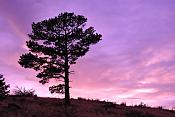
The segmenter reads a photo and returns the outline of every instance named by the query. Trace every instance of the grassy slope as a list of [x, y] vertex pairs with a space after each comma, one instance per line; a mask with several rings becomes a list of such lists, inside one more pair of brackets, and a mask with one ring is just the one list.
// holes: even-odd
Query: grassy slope
[[[71, 105], [68, 109], [70, 115], [68, 116], [73, 117], [175, 117], [175, 112], [173, 111], [160, 109], [152, 108], [131, 107], [124, 106], [118, 105], [108, 102], [93, 101], [81, 99], [79, 100], [75, 99], [71, 99]], [[47, 98], [19, 97], [8, 97], [7, 99], [2, 102], [0, 102], [0, 117], [65, 117], [64, 111], [63, 100], [59, 99], [51, 98]]]

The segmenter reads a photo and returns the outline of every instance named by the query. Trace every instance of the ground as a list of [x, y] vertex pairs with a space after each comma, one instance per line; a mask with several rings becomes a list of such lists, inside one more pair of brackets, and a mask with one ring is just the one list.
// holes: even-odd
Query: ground
[[[81, 98], [77, 98], [79, 99], [71, 99], [71, 104], [69, 108], [68, 109], [68, 113], [69, 113], [68, 117], [175, 117], [175, 111], [171, 110], [167, 110], [160, 108], [154, 108], [142, 106], [125, 106], [125, 104], [115, 104], [115, 103], [96, 100], [89, 100]], [[0, 117], [65, 117], [64, 99], [51, 98], [33, 97], [24, 97], [10, 96], [0, 103]]]

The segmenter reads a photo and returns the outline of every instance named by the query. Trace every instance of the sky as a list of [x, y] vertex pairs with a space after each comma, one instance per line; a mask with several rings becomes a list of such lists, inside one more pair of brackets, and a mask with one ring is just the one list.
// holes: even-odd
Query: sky
[[48, 87], [58, 82], [51, 80], [49, 84], [43, 85], [39, 83], [34, 70], [22, 68], [18, 63], [20, 55], [28, 52], [26, 45], [26, 41], [30, 38], [26, 35], [32, 32], [31, 27], [32, 22], [37, 22], [57, 16], [60, 12], [73, 12], [76, 14], [83, 15], [88, 18], [87, 25], [89, 26], [93, 26], [98, 33], [102, 34], [102, 41], [90, 47], [90, 51], [84, 56], [79, 59], [76, 64], [70, 68], [76, 72], [70, 76], [71, 96], [73, 98], [81, 97], [112, 101], [118, 103], [125, 102], [128, 104], [139, 104], [141, 101], [151, 106], [175, 107], [175, 0], [102, 0], [50, 0], [0, 0], [0, 73], [4, 75], [6, 82], [10, 84], [11, 94], [16, 86], [28, 89], [34, 88], [38, 96], [51, 97], [63, 97], [59, 95], [50, 94]]

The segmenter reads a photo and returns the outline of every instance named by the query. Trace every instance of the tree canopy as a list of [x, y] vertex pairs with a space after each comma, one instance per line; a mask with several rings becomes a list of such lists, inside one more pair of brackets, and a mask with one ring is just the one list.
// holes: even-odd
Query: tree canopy
[[44, 84], [49, 82], [49, 79], [63, 79], [65, 83], [61, 84], [55, 85], [49, 88], [50, 92], [52, 93], [56, 92], [57, 93], [65, 93], [65, 103], [69, 104], [69, 97], [70, 99], [69, 90], [69, 83], [70, 65], [75, 64], [77, 59], [82, 56], [83, 56], [88, 52], [89, 48], [89, 46], [95, 44], [101, 40], [102, 35], [97, 33], [96, 32], [93, 27], [88, 27], [86, 26], [87, 18], [81, 15], [77, 15], [73, 13], [64, 12], [66, 13], [62, 13], [55, 17], [50, 19], [35, 23], [32, 24], [32, 32], [33, 33], [29, 34], [30, 39], [26, 42], [30, 52], [26, 53], [21, 56], [20, 55], [19, 63], [22, 67], [27, 68], [31, 68], [37, 71], [38, 71], [38, 73], [36, 77], [41, 78], [40, 83]]

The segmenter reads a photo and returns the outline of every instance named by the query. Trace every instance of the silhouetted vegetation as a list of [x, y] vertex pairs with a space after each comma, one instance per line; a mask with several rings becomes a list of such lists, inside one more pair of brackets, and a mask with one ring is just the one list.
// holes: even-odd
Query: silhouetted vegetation
[[11, 86], [9, 84], [7, 85], [6, 86], [5, 79], [1, 73], [0, 75], [0, 101], [4, 100], [9, 94], [10, 92], [11, 91], [7, 89]]
[[33, 89], [27, 89], [20, 87], [22, 88], [16, 87], [16, 89], [14, 89], [13, 94], [13, 95], [17, 96], [26, 97], [32, 97], [37, 96], [33, 93], [35, 93], [35, 90]]
[[[154, 108], [147, 108], [140, 106], [134, 107], [136, 106], [121, 106], [120, 104], [116, 104], [112, 102], [102, 101], [97, 101], [94, 99], [90, 99], [80, 98], [78, 99], [71, 99], [71, 103], [69, 107], [67, 109], [67, 113], [68, 111], [67, 117], [175, 117], [175, 114], [173, 110], [169, 110]], [[4, 103], [0, 103], [0, 117], [66, 117], [64, 107], [63, 99], [49, 98], [42, 98], [38, 97], [36, 101], [34, 97], [25, 97], [9, 96], [2, 102]]]
[[89, 49], [89, 46], [95, 44], [100, 41], [102, 36], [100, 34], [96, 33], [93, 27], [90, 27], [86, 29], [85, 28], [87, 20], [88, 19], [81, 15], [76, 15], [73, 13], [69, 13], [65, 12], [60, 14], [54, 18], [52, 18], [37, 23], [33, 23], [32, 26], [32, 32], [33, 33], [29, 34], [30, 39], [27, 43], [27, 47], [28, 47], [30, 52], [22, 55], [19, 60], [19, 63], [22, 67], [27, 68], [31, 68], [39, 72], [36, 77], [41, 78], [40, 83], [44, 84], [49, 82], [49, 79], [59, 79], [65, 83], [61, 84], [60, 84], [52, 86], [48, 89], [53, 93], [65, 93], [65, 104], [68, 105], [70, 104], [69, 83], [69, 76], [71, 72], [70, 69], [70, 65], [75, 64], [77, 59], [82, 56], [84, 56]]
[[123, 102], [119, 105], [123, 106], [126, 106], [126, 102]]
[[138, 105], [135, 105], [135, 107], [144, 107], [142, 108], [147, 107], [149, 107], [147, 105], [142, 102]]

